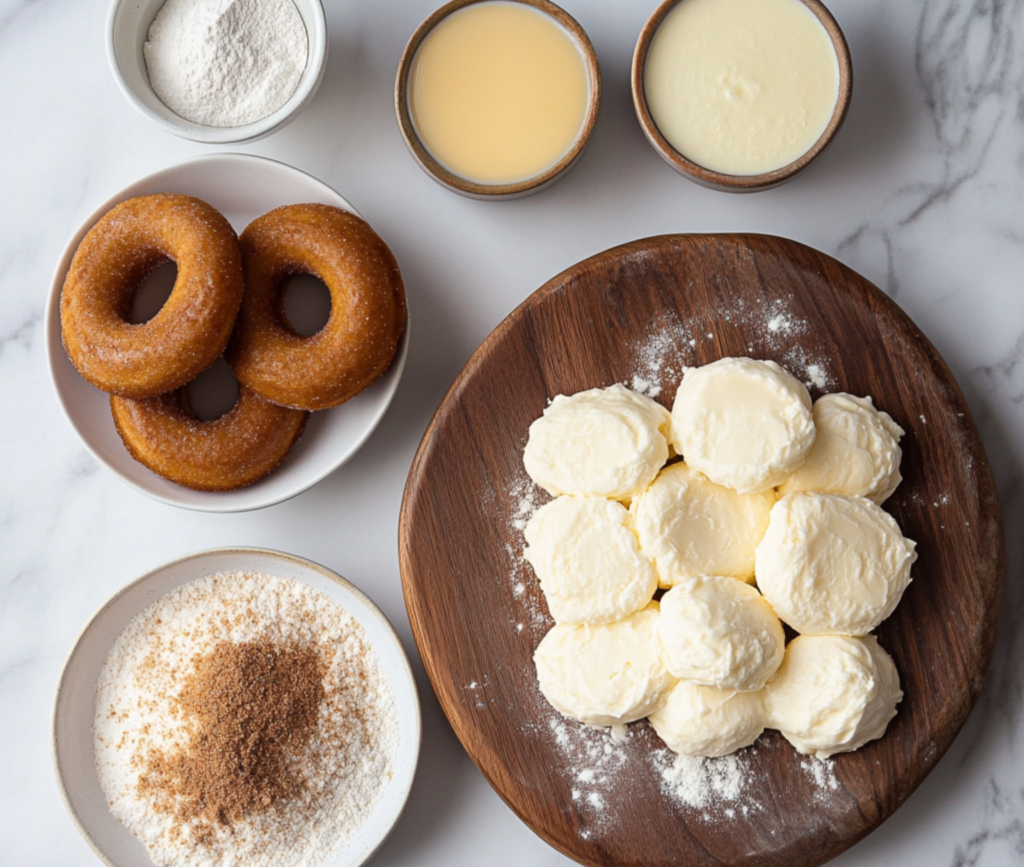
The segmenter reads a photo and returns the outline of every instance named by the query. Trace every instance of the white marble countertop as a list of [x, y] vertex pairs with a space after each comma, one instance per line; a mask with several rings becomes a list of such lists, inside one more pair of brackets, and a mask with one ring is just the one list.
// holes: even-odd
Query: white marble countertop
[[655, 1], [563, 0], [589, 33], [601, 60], [606, 97], [590, 148], [568, 177], [538, 196], [507, 203], [477, 203], [449, 193], [425, 177], [404, 148], [393, 113], [392, 83], [404, 42], [439, 0], [327, 0], [330, 60], [319, 94], [298, 121], [264, 142], [234, 150], [270, 156], [312, 173], [346, 195], [391, 245], [405, 274], [414, 331], [409, 360], [396, 400], [374, 436], [353, 460], [317, 487], [290, 502], [250, 514], [214, 515], [177, 510], [138, 495], [91, 458], [64, 417], [48, 380], [41, 318], [53, 269], [67, 238], [99, 202], [146, 173], [216, 149], [172, 138], [137, 113], [118, 92], [103, 54], [107, 0], [0, 0], [0, 204], [0, 381], [4, 419], [0, 435], [0, 862], [16, 866], [97, 863], [65, 812], [52, 777], [49, 752], [51, 700], [63, 658], [86, 620], [117, 588], [163, 562], [208, 546], [255, 545], [293, 552], [332, 567], [364, 589], [396, 624], [419, 674], [425, 720], [422, 759], [407, 813], [374, 861], [376, 865], [569, 864], [507, 810], [463, 753], [421, 672], [402, 600], [396, 549], [398, 511], [407, 469], [430, 416], [460, 368], [484, 337], [530, 292], [564, 268], [602, 249], [642, 236], [681, 231], [760, 231], [792, 237], [838, 257], [892, 295], [944, 355], [968, 398], [995, 472], [1007, 530], [1007, 589], [1003, 626], [982, 698], [952, 748], [919, 790], [882, 827], [833, 863], [849, 867], [896, 863], [909, 867], [1000, 867], [1024, 863], [1024, 693], [1024, 378], [1024, 2], [832, 0], [829, 4], [850, 42], [855, 70], [854, 100], [844, 130], [818, 162], [786, 187], [750, 196], [732, 196], [699, 188], [673, 173], [645, 142], [633, 113], [628, 83], [631, 48]]

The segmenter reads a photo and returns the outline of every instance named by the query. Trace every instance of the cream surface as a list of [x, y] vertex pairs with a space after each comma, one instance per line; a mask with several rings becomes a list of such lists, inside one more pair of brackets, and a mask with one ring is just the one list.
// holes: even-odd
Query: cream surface
[[714, 482], [743, 493], [757, 493], [778, 485], [802, 464], [815, 439], [810, 396], [805, 386], [774, 362], [726, 357], [701, 367], [687, 369], [677, 392], [672, 410], [672, 444], [689, 466], [703, 473]]
[[767, 528], [771, 509], [777, 499], [772, 489], [758, 494], [742, 494], [717, 484], [684, 463], [676, 463], [665, 468], [650, 486], [632, 501], [629, 511], [644, 554], [656, 561], [661, 586], [670, 587], [689, 577], [704, 575], [724, 575], [750, 582], [754, 579], [754, 552]]
[[867, 635], [892, 613], [910, 582], [911, 565], [917, 558], [914, 542], [904, 537], [894, 518], [866, 498], [802, 492], [784, 495], [773, 508], [768, 529], [755, 554], [758, 587], [781, 619], [802, 634]]
[[668, 411], [658, 403], [619, 384], [605, 388], [595, 388], [569, 396], [557, 395], [540, 418], [531, 424], [523, 462], [529, 477], [552, 495], [573, 494], [628, 499], [652, 482], [669, 455], [667, 439], [671, 421]]
[[835, 753], [852, 751], [883, 735], [903, 696], [894, 662], [871, 635], [861, 638], [842, 636], [799, 636], [790, 643], [778, 674], [767, 686], [765, 699], [768, 712], [768, 727], [780, 730], [799, 752], [825, 758]]
[[727, 755], [754, 742], [765, 729], [767, 718], [761, 692], [736, 692], [679, 680], [669, 691], [662, 706], [650, 714], [649, 720], [656, 732], [674, 752], [687, 755], [714, 757]]
[[712, 170], [735, 175], [758, 174], [780, 168], [798, 159], [816, 143], [831, 119], [839, 93], [839, 70], [835, 51], [826, 30], [800, 0], [684, 0], [667, 15], [656, 32], [649, 49], [644, 75], [646, 100], [656, 126], [675, 149], [695, 163]]
[[815, 441], [803, 464], [778, 487], [780, 495], [796, 490], [814, 491], [865, 497], [880, 504], [892, 494], [902, 479], [899, 467], [902, 455], [898, 442], [905, 432], [887, 413], [876, 409], [870, 397], [863, 398], [843, 393], [825, 394], [815, 402], [812, 409], [816, 433]]
[[781, 664], [785, 647], [785, 638], [781, 623], [769, 605], [754, 587], [732, 578], [706, 576], [685, 582], [672, 588], [662, 597], [658, 630], [666, 666], [673, 675], [696, 683], [723, 689], [749, 692], [760, 690]]
[[659, 614], [657, 602], [623, 620], [597, 626], [575, 625], [555, 625], [540, 643], [534, 655], [540, 689], [549, 702], [560, 712], [589, 725], [602, 726], [619, 725], [640, 719], [662, 704], [666, 691], [674, 680], [662, 662], [656, 629]]
[[652, 563], [641, 555], [635, 535], [625, 525], [629, 513], [621, 504], [604, 498], [563, 496], [551, 501], [533, 514], [524, 531], [527, 544], [524, 555], [536, 573], [552, 616], [559, 623], [603, 623], [623, 618], [644, 607], [650, 602], [657, 587], [657, 574]]

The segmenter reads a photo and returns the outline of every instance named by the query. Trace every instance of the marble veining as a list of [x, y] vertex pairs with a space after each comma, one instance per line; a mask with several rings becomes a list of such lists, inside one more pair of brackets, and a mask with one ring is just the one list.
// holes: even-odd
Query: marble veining
[[789, 236], [835, 255], [889, 292], [927, 334], [956, 375], [982, 436], [997, 481], [1006, 532], [1007, 581], [1003, 621], [988, 679], [962, 733], [918, 791], [882, 827], [833, 862], [840, 867], [1013, 867], [1024, 862], [1024, 409], [1024, 0], [825, 0], [850, 41], [855, 71], [854, 100], [846, 125], [822, 159], [790, 184], [756, 196], [731, 196], [697, 188], [671, 173], [643, 140], [629, 100], [629, 62], [636, 36], [656, 3], [562, 0], [589, 33], [601, 60], [606, 98], [590, 148], [566, 180], [528, 200], [495, 204], [463, 200], [434, 185], [415, 165], [400, 140], [391, 104], [394, 74], [404, 42], [439, 0], [389, 0], [386, 14], [370, 0], [326, 0], [331, 56], [321, 91], [296, 123], [257, 145], [224, 149], [270, 156], [315, 174], [353, 201], [390, 242], [406, 276], [414, 335], [405, 379], [387, 418], [356, 459], [312, 491], [271, 509], [243, 515], [200, 515], [153, 503], [123, 485], [93, 459], [62, 415], [48, 376], [42, 320], [53, 271], [67, 238], [101, 201], [140, 177], [179, 160], [216, 151], [159, 132], [125, 101], [108, 70], [103, 39], [108, 0], [0, 0], [0, 345], [0, 767], [0, 863], [21, 865], [98, 864], [65, 812], [49, 769], [49, 713], [63, 658], [93, 611], [118, 588], [161, 563], [202, 548], [242, 543], [277, 548], [324, 562], [362, 587], [392, 619], [414, 659], [425, 704], [424, 748], [413, 796], [401, 824], [373, 861], [379, 865], [569, 865], [514, 817], [468, 761], [443, 718], [416, 661], [399, 584], [394, 537], [405, 474], [430, 415], [465, 360], [496, 324], [539, 284], [585, 256], [635, 238], [667, 232], [758, 231]]

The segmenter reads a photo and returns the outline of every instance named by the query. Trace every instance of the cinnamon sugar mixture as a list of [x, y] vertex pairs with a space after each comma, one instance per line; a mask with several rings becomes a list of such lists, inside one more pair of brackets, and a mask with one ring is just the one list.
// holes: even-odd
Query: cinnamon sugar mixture
[[175, 703], [180, 715], [193, 721], [194, 728], [187, 747], [167, 755], [158, 752], [148, 758], [138, 787], [142, 795], [151, 795], [159, 808], [171, 811], [180, 822], [193, 822], [209, 838], [209, 829], [216, 824], [235, 825], [249, 816], [265, 812], [275, 801], [294, 799], [303, 790], [304, 780], [293, 765], [295, 757], [301, 756], [315, 729], [324, 692], [322, 683], [324, 668], [316, 649], [296, 646], [278, 647], [265, 637], [257, 641], [240, 643], [221, 642], [206, 655], [195, 660]]
[[112, 812], [146, 846], [153, 861], [162, 865], [275, 865], [305, 867], [321, 862], [365, 820], [390, 777], [398, 740], [393, 697], [357, 622], [324, 594], [298, 582], [254, 573], [219, 573], [190, 583], [158, 600], [134, 619], [112, 648], [99, 681], [94, 725], [97, 769]]

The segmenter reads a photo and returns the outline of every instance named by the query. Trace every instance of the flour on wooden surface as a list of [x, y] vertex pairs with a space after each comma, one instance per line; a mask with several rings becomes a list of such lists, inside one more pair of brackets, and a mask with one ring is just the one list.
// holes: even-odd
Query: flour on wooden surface
[[668, 750], [661, 750], [654, 753], [655, 767], [659, 772], [663, 792], [680, 805], [701, 810], [704, 818], [710, 818], [714, 812], [720, 813], [736, 804], [745, 815], [752, 807], [747, 803], [739, 803], [744, 796], [746, 785], [751, 775], [749, 763], [743, 752], [716, 758], [706, 758], [675, 754]]

